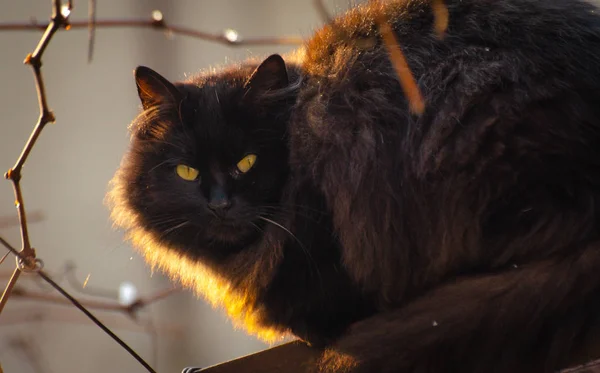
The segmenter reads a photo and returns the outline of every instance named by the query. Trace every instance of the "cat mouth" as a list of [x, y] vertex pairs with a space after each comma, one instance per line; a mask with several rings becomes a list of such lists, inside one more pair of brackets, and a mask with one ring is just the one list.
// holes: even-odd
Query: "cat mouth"
[[208, 233], [214, 238], [222, 242], [233, 243], [243, 240], [253, 232], [252, 226], [250, 224], [244, 223], [230, 219], [218, 218], [213, 220], [213, 221], [208, 228]]
[[245, 225], [236, 220], [231, 219], [224, 217], [215, 217], [212, 222], [211, 226], [216, 228], [231, 229], [239, 228]]

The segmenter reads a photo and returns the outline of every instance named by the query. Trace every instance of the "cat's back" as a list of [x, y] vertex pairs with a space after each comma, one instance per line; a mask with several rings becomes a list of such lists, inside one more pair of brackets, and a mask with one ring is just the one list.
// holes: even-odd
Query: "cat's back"
[[[337, 80], [357, 81], [357, 77], [351, 75], [364, 70], [378, 69], [378, 76], [392, 77], [395, 72], [386, 60], [388, 53], [381, 40], [379, 25], [383, 22], [390, 24], [400, 45], [393, 47], [402, 49], [412, 72], [417, 79], [444, 60], [450, 59], [458, 53], [470, 51], [476, 55], [476, 47], [495, 53], [515, 53], [515, 63], [531, 63], [527, 68], [547, 69], [546, 74], [562, 70], [584, 69], [598, 73], [600, 68], [591, 64], [599, 62], [597, 51], [600, 46], [600, 14], [594, 3], [583, 0], [450, 0], [444, 2], [447, 14], [434, 11], [433, 3], [443, 3], [428, 0], [393, 1], [369, 2], [353, 8], [316, 32], [306, 44], [306, 55], [303, 60], [303, 68], [309, 76], [317, 77], [320, 84], [333, 83]], [[447, 28], [442, 38], [436, 32], [436, 16], [447, 18]]]
[[[320, 30], [307, 43], [302, 67], [307, 76], [292, 121], [291, 159], [313, 178], [327, 197], [346, 252], [346, 260], [358, 281], [381, 290], [387, 298], [401, 298], [406, 284], [433, 283], [479, 256], [476, 246], [485, 239], [486, 216], [496, 216], [496, 209], [530, 182], [531, 192], [545, 183], [564, 183], [555, 179], [557, 174], [570, 176], [569, 193], [581, 187], [581, 195], [600, 185], [600, 110], [596, 104], [600, 99], [600, 13], [592, 3], [576, 0], [447, 0], [448, 26], [442, 38], [435, 33], [435, 19], [430, 0], [374, 2], [357, 7]], [[420, 115], [412, 112], [377, 26], [382, 19], [391, 24], [401, 49], [425, 103], [425, 111]], [[496, 234], [515, 237], [510, 227], [498, 227]], [[530, 197], [525, 197], [510, 208], [526, 209]], [[560, 196], [550, 194], [545, 204], [559, 203]], [[419, 275], [419, 266], [426, 266], [427, 275]], [[503, 255], [504, 260], [520, 253]], [[408, 247], [419, 249], [409, 254]], [[523, 184], [510, 184], [517, 179]]]

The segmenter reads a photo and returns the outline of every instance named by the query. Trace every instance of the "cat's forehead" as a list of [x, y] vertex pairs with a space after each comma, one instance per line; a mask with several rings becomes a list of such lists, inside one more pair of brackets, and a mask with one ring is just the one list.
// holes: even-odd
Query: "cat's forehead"
[[257, 141], [254, 129], [258, 119], [254, 117], [251, 110], [242, 103], [245, 91], [244, 86], [253, 70], [253, 66], [239, 66], [216, 72], [212, 71], [206, 71], [191, 77], [179, 87], [185, 92], [185, 99], [181, 108], [183, 114], [180, 119], [183, 123], [183, 128], [178, 130], [182, 136], [187, 131], [186, 135], [189, 141], [193, 141], [193, 146], [197, 148], [201, 154], [214, 156], [231, 155], [238, 156], [240, 152], [248, 151]]
[[251, 129], [253, 119], [245, 109], [239, 105], [239, 99], [233, 88], [207, 84], [201, 87], [196, 87], [186, 99], [184, 111], [185, 113], [182, 117], [183, 127], [181, 132], [188, 132], [188, 139], [194, 142], [194, 146], [204, 154], [213, 154], [213, 155], [238, 153], [248, 147], [253, 141], [253, 135]]

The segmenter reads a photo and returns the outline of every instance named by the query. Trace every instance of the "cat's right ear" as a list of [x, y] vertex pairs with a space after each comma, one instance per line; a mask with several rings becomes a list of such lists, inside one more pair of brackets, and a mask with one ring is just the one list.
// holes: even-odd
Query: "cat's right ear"
[[134, 70], [134, 75], [140, 100], [144, 109], [157, 105], [170, 103], [174, 105], [178, 103], [182, 98], [182, 94], [172, 83], [150, 68], [143, 66], [139, 66]]
[[245, 84], [248, 96], [252, 97], [262, 93], [266, 93], [272, 90], [280, 89], [285, 87], [289, 84], [289, 80], [285, 62], [281, 56], [277, 54], [273, 54], [264, 60], [255, 70]]

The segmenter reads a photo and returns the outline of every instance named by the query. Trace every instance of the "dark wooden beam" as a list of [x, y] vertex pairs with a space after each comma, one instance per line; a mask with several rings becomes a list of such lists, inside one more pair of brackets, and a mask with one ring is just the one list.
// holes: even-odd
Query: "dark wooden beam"
[[[303, 373], [309, 372], [308, 367], [315, 365], [321, 350], [310, 347], [300, 341], [294, 341], [216, 365], [202, 369], [198, 368], [185, 368], [184, 373]], [[570, 353], [570, 359], [565, 368], [557, 373], [600, 373], [600, 315], [594, 319], [589, 321], [586, 335], [581, 342], [579, 349]]]
[[293, 341], [252, 354], [223, 363], [202, 369], [198, 368], [188, 368], [184, 369], [183, 373], [195, 373], [199, 372], [206, 373], [266, 373], [297, 373], [307, 371], [307, 367], [315, 364], [320, 354], [320, 350], [309, 347], [305, 343], [298, 341]]
[[[320, 350], [311, 348], [304, 343], [295, 341], [242, 357], [223, 363], [202, 369], [200, 368], [188, 368], [184, 369], [183, 373], [291, 373], [303, 373], [308, 371], [307, 367], [315, 364], [317, 359], [320, 354]], [[563, 370], [559, 373], [600, 373], [600, 359]]]

